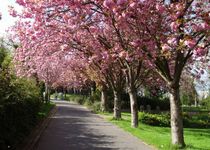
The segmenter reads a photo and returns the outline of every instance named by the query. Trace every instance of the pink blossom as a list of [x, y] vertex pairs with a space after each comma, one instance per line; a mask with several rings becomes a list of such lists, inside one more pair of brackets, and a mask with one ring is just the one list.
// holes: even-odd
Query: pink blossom
[[122, 58], [128, 57], [127, 56], [127, 52], [125, 51], [123, 51], [119, 53], [119, 57]]
[[117, 5], [124, 5], [126, 2], [127, 4], [127, 0], [117, 0]]
[[200, 27], [203, 29], [208, 29], [206, 30], [210, 29], [210, 25], [209, 25], [205, 22], [204, 22], [200, 24]]
[[17, 17], [17, 11], [14, 10], [14, 7], [10, 6], [9, 7], [9, 12], [11, 16], [16, 17]]
[[115, 4], [113, 0], [106, 0], [103, 2], [103, 6], [107, 8], [112, 9], [113, 8]]
[[169, 42], [167, 43], [171, 45], [176, 44], [176, 38], [171, 38], [166, 42]]
[[164, 50], [165, 51], [170, 49], [169, 45], [167, 44], [163, 44], [162, 46], [162, 50]]
[[131, 45], [135, 47], [139, 46], [140, 44], [140, 40], [135, 40], [129, 43], [131, 44]]
[[136, 5], [135, 1], [134, 3], [133, 1], [129, 6], [132, 8], [134, 8]]
[[196, 49], [196, 55], [199, 56], [203, 56], [207, 53], [206, 52], [203, 48], [199, 47]]
[[176, 10], [179, 11], [183, 10], [183, 4], [181, 3], [179, 3], [175, 5]]
[[91, 33], [93, 33], [97, 32], [97, 29], [94, 27], [90, 27], [89, 29]]
[[25, 6], [25, 4], [24, 0], [16, 0], [16, 4], [17, 3], [20, 5]]
[[172, 22], [170, 25], [172, 31], [177, 31], [177, 30], [179, 26], [180, 25], [176, 22]]
[[184, 43], [184, 44], [190, 48], [192, 48], [196, 45], [196, 41], [191, 39], [187, 39], [189, 40], [185, 40]]
[[165, 7], [162, 5], [158, 4], [157, 3], [156, 8], [160, 13], [163, 13], [165, 11]]

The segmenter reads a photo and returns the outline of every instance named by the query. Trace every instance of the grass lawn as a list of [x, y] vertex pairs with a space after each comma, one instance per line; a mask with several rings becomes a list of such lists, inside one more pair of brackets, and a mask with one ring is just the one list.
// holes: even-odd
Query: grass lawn
[[[165, 150], [175, 149], [171, 148], [170, 141], [170, 128], [166, 127], [159, 127], [151, 126], [140, 123], [139, 122], [139, 127], [135, 129], [130, 127], [130, 114], [128, 113], [122, 113], [122, 120], [113, 120], [112, 118], [112, 114], [110, 113], [104, 113], [100, 115], [102, 115], [108, 120], [113, 123], [134, 135], [135, 136], [147, 143], [147, 144], [152, 145], [158, 149]], [[185, 138], [185, 142], [187, 145], [185, 149], [188, 150], [210, 150], [210, 129], [201, 129], [189, 128], [185, 128], [184, 131]]]
[[55, 105], [54, 103], [50, 102], [51, 103], [46, 103], [42, 104], [40, 110], [38, 114], [39, 119], [41, 119], [47, 117], [47, 116], [51, 110]]

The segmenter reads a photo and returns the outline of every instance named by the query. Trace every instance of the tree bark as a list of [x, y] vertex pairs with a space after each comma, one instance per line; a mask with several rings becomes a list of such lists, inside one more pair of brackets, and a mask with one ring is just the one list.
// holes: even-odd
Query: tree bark
[[179, 90], [179, 86], [175, 87], [172, 87], [170, 90], [170, 102], [171, 118], [171, 131], [172, 143], [173, 145], [177, 145], [181, 147], [183, 147], [185, 146], [183, 132], [183, 122], [182, 113], [180, 97]]
[[131, 127], [136, 128], [138, 127], [138, 111], [137, 98], [137, 94], [135, 90], [130, 90], [128, 91], [130, 100], [131, 114]]
[[46, 83], [45, 85], [45, 102], [47, 103], [49, 100], [49, 87]]
[[107, 92], [105, 88], [102, 88], [101, 93], [101, 111], [104, 112], [108, 110], [107, 105]]
[[114, 114], [113, 118], [116, 119], [121, 119], [121, 96], [119, 92], [118, 91], [114, 91]]
[[50, 96], [51, 90], [49, 86], [48, 89], [48, 101], [46, 102], [50, 102]]

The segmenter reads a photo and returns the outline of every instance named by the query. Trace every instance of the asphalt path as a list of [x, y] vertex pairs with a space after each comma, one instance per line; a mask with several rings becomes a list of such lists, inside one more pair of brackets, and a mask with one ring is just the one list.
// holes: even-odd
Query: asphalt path
[[55, 101], [57, 107], [57, 111], [54, 116], [52, 116], [51, 120], [48, 126], [41, 136], [37, 145], [37, 150], [152, 150], [152, 148], [141, 141], [135, 137], [119, 128], [111, 123], [107, 121], [98, 115], [93, 113], [84, 107], [70, 102], [62, 101]]

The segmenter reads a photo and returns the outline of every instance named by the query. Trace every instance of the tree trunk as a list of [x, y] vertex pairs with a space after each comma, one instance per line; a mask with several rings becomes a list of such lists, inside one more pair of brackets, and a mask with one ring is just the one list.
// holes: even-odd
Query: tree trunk
[[173, 145], [177, 145], [181, 147], [183, 147], [185, 146], [183, 132], [183, 122], [182, 113], [180, 97], [179, 90], [179, 86], [176, 87], [172, 87], [170, 90], [170, 103], [171, 119], [171, 131], [172, 143]]
[[48, 89], [48, 101], [46, 102], [50, 102], [50, 96], [51, 90], [49, 86]]
[[102, 88], [101, 93], [101, 111], [103, 112], [107, 111], [107, 92], [105, 88]]
[[199, 106], [198, 105], [198, 101], [196, 96], [194, 99], [195, 99], [194, 104], [195, 107]]
[[114, 92], [114, 114], [113, 118], [116, 119], [121, 119], [121, 96], [119, 92], [115, 91]]
[[138, 127], [138, 111], [137, 98], [137, 94], [135, 90], [129, 90], [128, 94], [129, 93], [130, 100], [131, 114], [131, 127], [136, 128]]
[[49, 97], [49, 89], [47, 84], [45, 84], [45, 101], [47, 104]]

